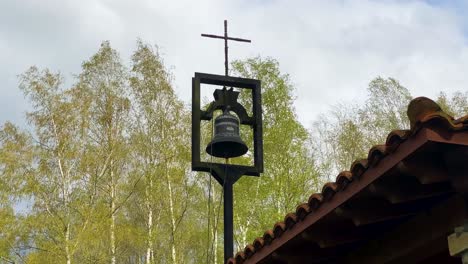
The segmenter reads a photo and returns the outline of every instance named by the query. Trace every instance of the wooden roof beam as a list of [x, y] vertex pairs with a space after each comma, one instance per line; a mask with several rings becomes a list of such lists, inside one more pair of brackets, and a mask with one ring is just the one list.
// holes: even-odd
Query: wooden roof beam
[[311, 263], [309, 264], [318, 263], [328, 263], [331, 258], [335, 258], [335, 255], [331, 254], [330, 254], [326, 256], [319, 256], [315, 254], [313, 255], [305, 254], [307, 255], [287, 254], [283, 254], [275, 252], [271, 256], [271, 262], [267, 262], [270, 264], [276, 263], [281, 264], [296, 264]]
[[430, 184], [443, 182], [448, 180], [448, 174], [443, 161], [442, 156], [438, 159], [434, 157], [430, 158], [426, 157], [416, 156], [398, 163], [397, 167], [403, 174], [410, 175], [418, 179], [420, 183], [425, 184]]
[[317, 227], [311, 230], [301, 233], [300, 238], [302, 240], [309, 245], [307, 250], [310, 254], [311, 247], [315, 246], [319, 249], [326, 248], [330, 248], [347, 244], [361, 241], [368, 238], [369, 234], [361, 231], [363, 230], [359, 230], [351, 223], [344, 223], [340, 224], [334, 223], [336, 224], [328, 227], [322, 225]]
[[396, 204], [392, 204], [381, 198], [380, 199], [376, 197], [375, 199], [368, 199], [360, 201], [351, 201], [335, 209], [335, 213], [345, 218], [351, 219], [355, 226], [362, 226], [401, 218], [409, 216], [416, 214], [415, 210], [409, 206], [407, 206]]
[[452, 232], [454, 227], [461, 225], [465, 218], [465, 203], [463, 198], [459, 195], [454, 195], [431, 209], [421, 212], [408, 221], [404, 223], [380, 237], [370, 241], [359, 249], [352, 252], [343, 258], [339, 263], [346, 263], [350, 264], [357, 263], [361, 264], [382, 263], [392, 263], [400, 258], [424, 249], [427, 244], [436, 239], [443, 238], [446, 242], [446, 236]]
[[392, 204], [397, 204], [435, 197], [448, 193], [453, 192], [453, 189], [449, 181], [431, 184], [421, 184], [418, 179], [407, 175], [397, 174], [389, 175], [369, 185], [368, 189], [373, 195], [383, 197]]
[[464, 195], [467, 200], [468, 198], [468, 179], [467, 181], [468, 175], [468, 146], [452, 146], [444, 155], [444, 160], [448, 169], [450, 180], [452, 184], [453, 188]]
[[264, 262], [269, 264], [274, 263], [285, 263], [289, 264], [310, 263], [336, 263], [332, 260], [336, 260], [337, 256], [343, 255], [343, 253], [351, 248], [347, 246], [323, 248], [319, 247], [313, 240], [314, 239], [309, 240], [310, 236], [305, 240], [302, 236], [299, 238], [303, 241], [297, 241], [296, 240], [297, 244], [286, 247], [276, 251], [264, 260]]

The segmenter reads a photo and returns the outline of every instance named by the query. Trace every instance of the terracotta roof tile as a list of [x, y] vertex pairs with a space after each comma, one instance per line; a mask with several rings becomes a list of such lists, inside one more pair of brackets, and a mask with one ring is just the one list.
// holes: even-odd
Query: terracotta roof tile
[[386, 145], [378, 145], [374, 146], [370, 149], [368, 154], [368, 158], [367, 158], [369, 166], [375, 166], [386, 154], [387, 156], [387, 149]]
[[338, 186], [337, 190], [340, 191], [344, 190], [347, 186], [353, 179], [352, 174], [350, 171], [341, 171], [336, 178], [336, 183]]
[[263, 247], [264, 243], [264, 241], [262, 237], [259, 237], [255, 239], [253, 243], [253, 244], [255, 251], [257, 251]]
[[366, 159], [362, 159], [360, 160], [356, 160], [351, 166], [350, 171], [352, 172], [353, 178], [359, 179], [363, 173], [367, 170], [368, 166], [368, 160]]
[[236, 264], [240, 264], [244, 262], [245, 258], [245, 253], [241, 251], [242, 252], [238, 252], [235, 256], [235, 262]]
[[360, 179], [367, 169], [375, 166], [380, 162], [388, 155], [392, 153], [403, 143], [418, 132], [423, 127], [434, 127], [452, 131], [461, 130], [468, 130], [468, 115], [456, 120], [447, 114], [433, 101], [424, 97], [419, 97], [412, 100], [409, 105], [407, 113], [410, 121], [411, 130], [394, 130], [389, 133], [386, 140], [385, 145], [377, 145], [372, 147], [369, 151], [367, 159], [357, 160], [351, 165], [350, 171], [344, 171], [338, 174], [335, 182], [329, 182], [324, 185], [321, 193], [315, 193], [310, 196], [307, 203], [300, 204], [294, 213], [288, 213], [285, 217], [283, 222], [278, 222], [274, 225], [272, 230], [265, 231], [264, 235], [255, 239], [251, 245], [247, 245], [244, 250], [236, 254], [234, 258], [229, 259], [228, 263], [235, 264], [240, 264], [271, 243], [275, 239], [280, 237], [297, 223], [316, 211], [322, 204], [326, 204], [335, 194], [344, 190], [355, 181]]
[[407, 139], [411, 133], [411, 131], [409, 130], [394, 130], [388, 134], [386, 141], [387, 150], [392, 152], [396, 150], [400, 143]]
[[438, 105], [432, 100], [425, 97], [419, 97], [412, 100], [409, 104], [407, 112], [408, 117], [410, 121], [410, 127], [413, 131], [417, 126], [421, 124], [426, 117], [431, 115], [438, 114], [445, 114], [447, 118], [452, 119], [453, 118], [444, 113], [439, 105]]
[[311, 212], [315, 211], [319, 207], [321, 203], [323, 198], [321, 194], [317, 193], [315, 193], [311, 195], [308, 200], [308, 204]]
[[323, 202], [328, 201], [331, 199], [336, 192], [337, 190], [337, 184], [334, 182], [329, 182], [325, 184], [322, 189]]
[[258, 237], [254, 240], [253, 244], [255, 251], [257, 251], [263, 247], [264, 241], [263, 243], [263, 238], [259, 237]]
[[255, 247], [252, 245], [250, 244], [246, 246], [244, 250], [245, 256], [245, 258], [247, 258], [254, 254], [255, 252]]
[[274, 238], [274, 234], [272, 229], [265, 231], [264, 236], [263, 234], [263, 239], [264, 243], [263, 246], [270, 244]]
[[461, 124], [468, 124], [468, 115], [466, 116], [465, 116], [459, 119], [455, 120], [454, 119], [454, 124], [458, 125]]
[[297, 221], [297, 217], [295, 213], [288, 213], [285, 217], [284, 221], [285, 225], [286, 230], [287, 229], [290, 229]]
[[273, 230], [274, 236], [274, 238], [278, 238], [279, 237], [283, 234], [286, 229], [286, 226], [284, 222], [277, 222], [274, 226]]
[[306, 203], [304, 203], [297, 206], [296, 211], [297, 220], [299, 221], [305, 218], [310, 211], [310, 208], [308, 204]]

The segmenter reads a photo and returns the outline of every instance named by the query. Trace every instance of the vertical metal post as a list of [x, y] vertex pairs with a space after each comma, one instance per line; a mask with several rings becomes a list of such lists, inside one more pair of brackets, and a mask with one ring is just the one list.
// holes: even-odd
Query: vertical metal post
[[227, 178], [223, 188], [224, 188], [224, 263], [226, 263], [229, 258], [233, 257], [233, 185], [231, 181]]
[[224, 20], [224, 31], [225, 49], [225, 75], [228, 76], [228, 42], [227, 25], [227, 20]]

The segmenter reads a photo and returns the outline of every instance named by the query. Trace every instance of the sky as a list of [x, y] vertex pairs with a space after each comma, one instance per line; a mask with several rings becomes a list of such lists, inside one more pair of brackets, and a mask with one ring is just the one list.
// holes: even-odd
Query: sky
[[229, 56], [233, 59], [243, 59], [259, 55], [278, 59], [282, 72], [289, 74], [295, 89], [295, 106], [299, 120], [310, 129], [314, 120], [340, 101], [362, 102], [365, 98], [367, 85], [375, 77], [393, 77], [410, 90], [413, 96], [426, 96], [434, 99], [441, 90], [447, 93], [468, 90], [468, 17], [464, 16], [468, 11], [468, 1], [355, 1], [267, 0], [239, 0], [235, 1], [203, 0], [160, 1], [156, 0], [79, 0], [0, 0], [0, 122], [10, 121], [26, 125], [24, 116], [29, 106], [18, 87], [18, 76], [32, 65], [60, 72], [65, 76], [67, 85], [74, 82], [74, 76], [80, 72], [82, 62], [90, 58], [99, 48], [101, 41], [108, 40], [128, 65], [138, 37], [147, 43], [158, 46], [166, 64], [174, 75], [176, 93], [188, 104], [191, 98], [191, 79], [195, 72], [224, 74], [224, 41], [199, 37], [201, 33], [223, 34], [223, 19], [228, 19], [229, 35], [253, 40], [251, 44], [230, 42]]

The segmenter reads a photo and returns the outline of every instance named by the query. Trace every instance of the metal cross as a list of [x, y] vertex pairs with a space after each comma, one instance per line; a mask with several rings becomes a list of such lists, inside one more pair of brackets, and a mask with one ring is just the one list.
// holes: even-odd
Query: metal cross
[[251, 43], [251, 40], [244, 39], [238, 38], [228, 37], [227, 30], [227, 20], [224, 20], [224, 36], [221, 36], [209, 34], [201, 34], [202, 37], [206, 37], [215, 38], [224, 39], [225, 47], [225, 75], [228, 76], [228, 46], [227, 41], [230, 40], [236, 41], [245, 42]]

